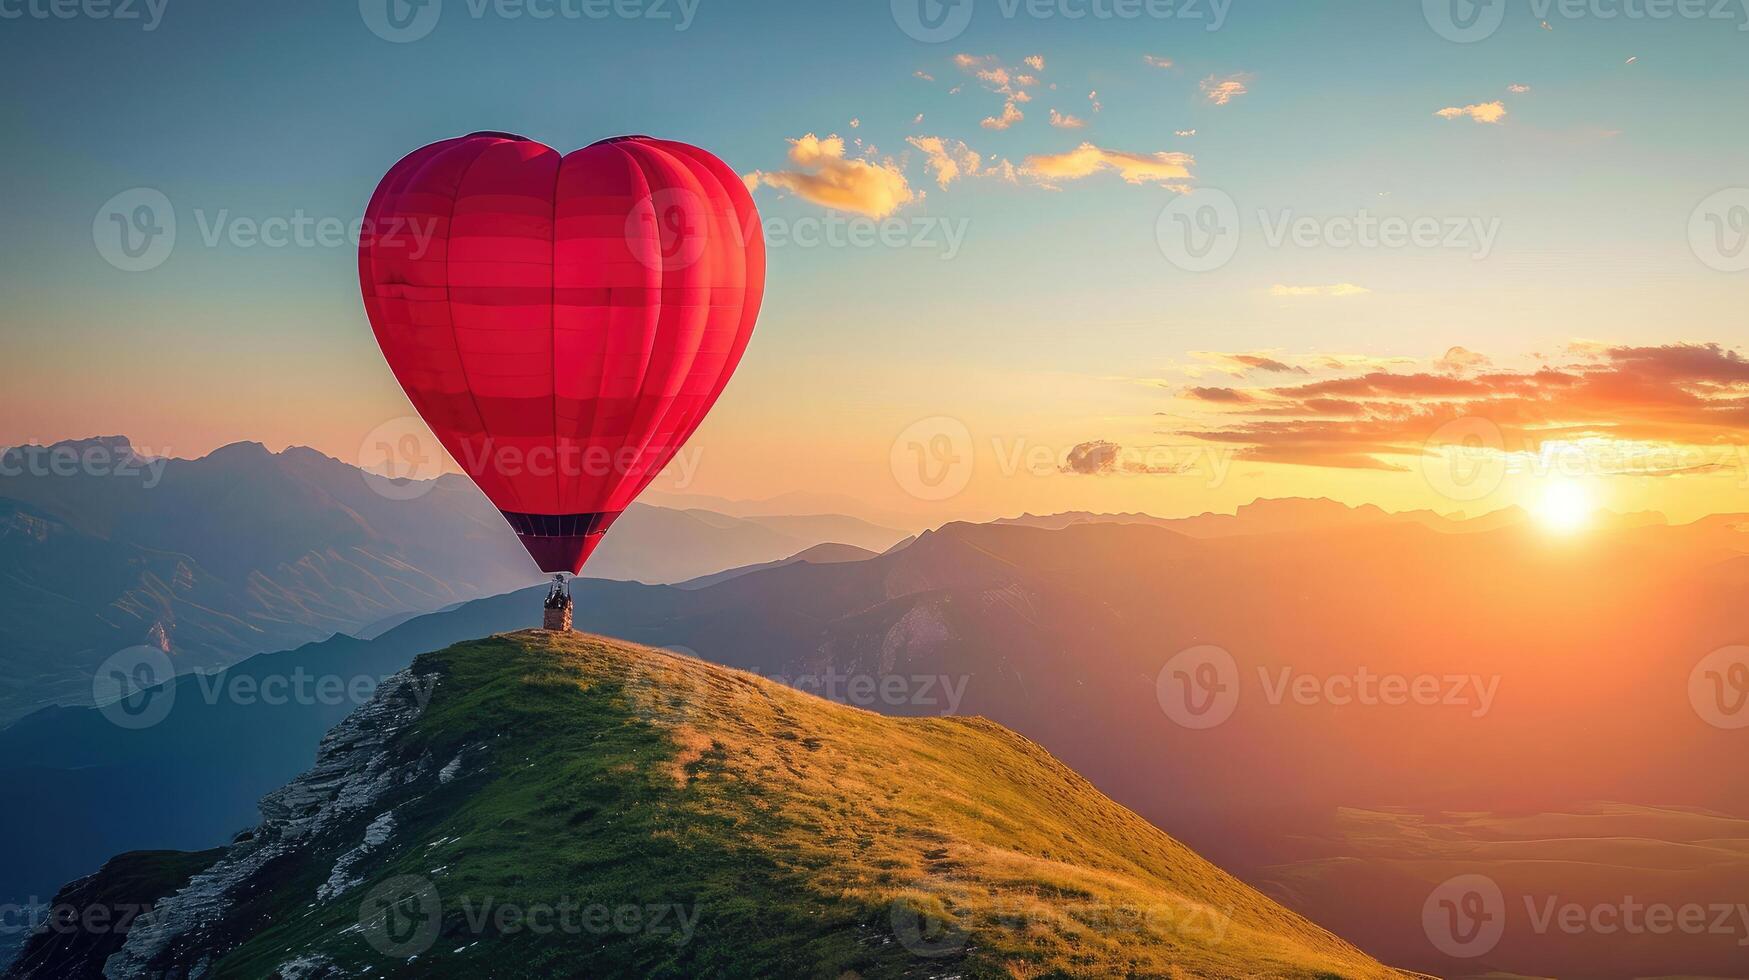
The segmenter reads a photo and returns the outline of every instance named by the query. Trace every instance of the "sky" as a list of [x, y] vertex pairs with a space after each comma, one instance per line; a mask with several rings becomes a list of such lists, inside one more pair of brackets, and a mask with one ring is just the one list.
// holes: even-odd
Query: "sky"
[[[420, 429], [370, 335], [347, 234], [385, 170], [416, 146], [479, 129], [519, 133], [567, 150], [622, 133], [647, 133], [707, 147], [747, 177], [765, 222], [770, 257], [765, 310], [738, 376], [658, 492], [740, 500], [781, 497], [909, 524], [1075, 509], [1185, 515], [1290, 494], [1465, 513], [1572, 497], [1620, 511], [1659, 509], [1678, 519], [1748, 508], [1749, 365], [1739, 351], [1749, 339], [1749, 14], [1743, 3], [1571, 0], [1286, 3], [1237, 0], [997, 0], [784, 3], [711, 0], [366, 0], [328, 4], [113, 0], [0, 0], [1, 296], [0, 444], [123, 433], [149, 453], [194, 457], [235, 440], [306, 446], [369, 466], [383, 435]], [[117, 235], [143, 201], [177, 223], [169, 248], [128, 255]]]

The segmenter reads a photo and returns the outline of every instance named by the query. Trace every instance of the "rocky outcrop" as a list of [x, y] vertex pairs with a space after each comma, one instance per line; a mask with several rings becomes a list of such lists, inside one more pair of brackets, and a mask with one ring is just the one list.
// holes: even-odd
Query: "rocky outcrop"
[[319, 897], [337, 895], [356, 884], [349, 867], [393, 833], [392, 798], [419, 779], [435, 779], [437, 765], [430, 758], [402, 759], [392, 751], [392, 741], [420, 716], [429, 701], [438, 675], [416, 674], [411, 667], [386, 679], [374, 698], [357, 709], [323, 739], [315, 766], [259, 803], [264, 822], [242, 836], [217, 861], [156, 907], [150, 919], [132, 930], [122, 948], [105, 962], [105, 978], [195, 978], [258, 924], [247, 922], [239, 900], [276, 861], [298, 852], [315, 853], [332, 850], [339, 855]]

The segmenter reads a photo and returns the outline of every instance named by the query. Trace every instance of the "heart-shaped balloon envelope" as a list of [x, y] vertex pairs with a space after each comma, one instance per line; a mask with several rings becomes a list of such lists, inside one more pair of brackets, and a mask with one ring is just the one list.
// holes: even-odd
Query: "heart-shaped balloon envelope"
[[402, 159], [384, 177], [370, 202], [361, 236], [360, 273], [364, 303], [379, 345], [412, 403], [452, 456], [501, 511], [543, 571], [578, 573], [606, 530], [692, 436], [732, 375], [752, 334], [764, 288], [764, 246], [757, 212], [742, 179], [721, 160], [693, 146], [636, 135], [607, 140], [565, 155], [533, 140], [501, 133], [477, 133], [425, 146]]

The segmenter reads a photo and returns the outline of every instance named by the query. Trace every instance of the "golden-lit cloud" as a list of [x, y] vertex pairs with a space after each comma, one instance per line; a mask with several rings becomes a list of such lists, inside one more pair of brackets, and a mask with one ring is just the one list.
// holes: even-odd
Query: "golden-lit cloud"
[[827, 207], [877, 218], [886, 216], [920, 196], [910, 188], [907, 177], [894, 161], [846, 159], [844, 141], [835, 135], [822, 139], [811, 133], [792, 141], [788, 159], [799, 169], [770, 172], [756, 171], [744, 178], [750, 190], [762, 185], [788, 190], [809, 201]]
[[1530, 92], [1532, 88], [1528, 85], [1515, 83], [1508, 86], [1507, 91], [1513, 94], [1524, 94]]
[[1189, 464], [1163, 464], [1150, 459], [1151, 454], [1146, 448], [1128, 449], [1108, 440], [1094, 440], [1078, 444], [1070, 449], [1059, 468], [1061, 473], [1085, 476], [1106, 476], [1124, 474], [1147, 475], [1174, 475], [1187, 471]]
[[908, 143], [925, 154], [925, 166], [935, 177], [939, 186], [945, 189], [954, 181], [964, 176], [974, 176], [979, 173], [982, 161], [980, 154], [970, 149], [964, 142], [936, 136], [907, 138]]
[[1482, 369], [1491, 365], [1491, 359], [1486, 356], [1469, 350], [1461, 346], [1453, 346], [1435, 362], [1435, 367], [1449, 373], [1460, 374]]
[[1080, 129], [1086, 127], [1086, 122], [1078, 117], [1070, 114], [1064, 114], [1052, 108], [1049, 118], [1050, 125], [1057, 128], [1068, 129]]
[[993, 130], [1005, 130], [1024, 119], [1024, 115], [1012, 100], [1005, 104], [1003, 112], [1000, 116], [985, 117], [980, 124], [983, 128]]
[[978, 56], [962, 53], [954, 56], [954, 64], [968, 74], [973, 76], [988, 89], [1011, 98], [1015, 96], [1018, 89], [1036, 83], [1036, 79], [1002, 65], [995, 56]]
[[1191, 356], [1237, 378], [1242, 378], [1254, 371], [1269, 373], [1292, 373], [1305, 374], [1309, 373], [1305, 367], [1292, 364], [1277, 357], [1273, 352], [1257, 352], [1241, 353], [1206, 351], [1190, 351]]
[[914, 72], [914, 77], [929, 82], [935, 82], [935, 77], [931, 74], [921, 70], [919, 70]]
[[1208, 101], [1217, 106], [1224, 106], [1241, 96], [1248, 94], [1248, 86], [1254, 77], [1246, 73], [1241, 73], [1223, 77], [1211, 74], [1200, 82], [1201, 90]]
[[1046, 182], [1081, 179], [1109, 169], [1114, 170], [1127, 182], [1133, 184], [1160, 184], [1181, 189], [1192, 179], [1190, 168], [1195, 164], [1192, 155], [1179, 152], [1133, 153], [1102, 148], [1086, 141], [1075, 149], [1064, 153], [1030, 156], [1025, 159], [1024, 170], [1028, 175]]
[[1161, 69], [1171, 69], [1174, 65], [1173, 60], [1169, 58], [1159, 57], [1149, 54], [1143, 56], [1143, 62], [1149, 66]]
[[1033, 55], [1024, 59], [1024, 63], [1035, 71], [1042, 72], [1045, 67], [1045, 61], [1042, 55]]
[[1437, 111], [1435, 115], [1446, 119], [1469, 118], [1478, 123], [1487, 124], [1498, 124], [1505, 118], [1508, 112], [1503, 102], [1497, 100], [1492, 102], [1456, 107], [1448, 107]]
[[906, 139], [910, 145], [924, 154], [926, 168], [935, 178], [939, 186], [945, 189], [955, 181], [967, 178], [989, 178], [1011, 183], [1018, 182], [1019, 172], [1007, 159], [1000, 159], [986, 164], [982, 155], [972, 149], [963, 141], [937, 136], [921, 136]]
[[1330, 285], [1310, 285], [1294, 286], [1278, 284], [1271, 287], [1270, 292], [1272, 296], [1287, 298], [1310, 297], [1350, 297], [1370, 294], [1372, 290], [1356, 284], [1344, 282]]
[[[1242, 458], [1325, 467], [1403, 470], [1407, 460], [1434, 451], [1427, 443], [1442, 426], [1459, 419], [1475, 419], [1496, 433], [1505, 452], [1536, 453], [1546, 445], [1581, 444], [1636, 447], [1641, 454], [1666, 446], [1729, 450], [1749, 439], [1749, 359], [1720, 345], [1691, 343], [1649, 347], [1611, 346], [1572, 363], [1518, 371], [1490, 370], [1487, 358], [1456, 347], [1435, 363], [1461, 365], [1463, 373], [1374, 371], [1274, 387], [1193, 387], [1179, 395], [1216, 413], [1217, 422], [1179, 433], [1239, 447]], [[1700, 467], [1686, 462], [1643, 468], [1647, 475], [1697, 471]], [[1671, 452], [1664, 459], [1691, 459]]]

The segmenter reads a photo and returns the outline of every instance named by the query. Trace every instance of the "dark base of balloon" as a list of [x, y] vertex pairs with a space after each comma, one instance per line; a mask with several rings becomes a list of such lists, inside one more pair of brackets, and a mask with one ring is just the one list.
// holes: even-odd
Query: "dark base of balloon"
[[555, 515], [533, 514], [500, 511], [543, 572], [578, 574], [590, 555], [618, 516], [619, 512]]

